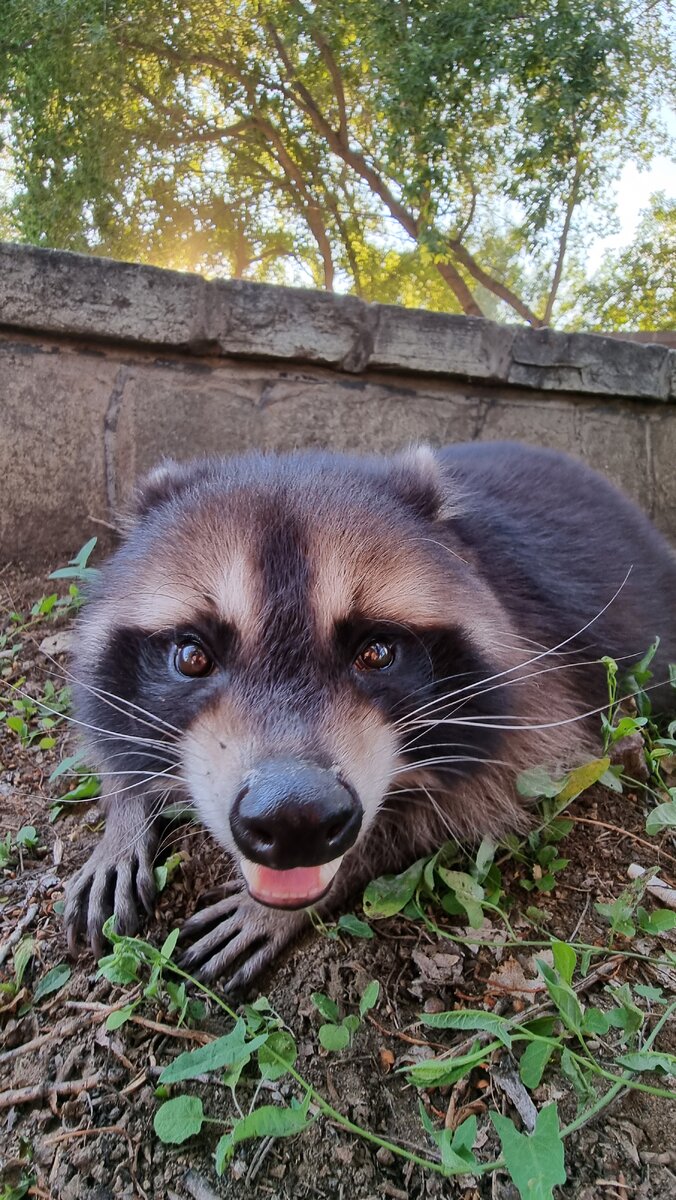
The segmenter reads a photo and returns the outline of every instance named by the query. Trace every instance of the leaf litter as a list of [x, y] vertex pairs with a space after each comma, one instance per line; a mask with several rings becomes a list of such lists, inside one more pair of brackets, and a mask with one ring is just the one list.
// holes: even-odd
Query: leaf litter
[[[586, 793], [565, 814], [573, 820], [551, 891], [537, 889], [554, 860], [545, 844], [528, 848], [528, 862], [502, 861], [499, 885], [490, 851], [474, 876], [463, 863], [415, 864], [404, 879], [368, 889], [364, 907], [323, 936], [298, 944], [262, 983], [268, 1007], [242, 1009], [235, 1025], [206, 998], [199, 1021], [187, 1015], [196, 998], [177, 981], [116, 984], [96, 975], [91, 959], [66, 962], [59, 910], [63, 882], [87, 854], [96, 813], [77, 803], [65, 809], [56, 829], [45, 819], [50, 804], [78, 781], [70, 775], [48, 777], [72, 747], [59, 726], [43, 747], [0, 723], [0, 750], [8, 857], [2, 876], [1, 947], [33, 905], [36, 912], [9, 954], [3, 995], [0, 1076], [5, 1095], [18, 1097], [6, 1114], [4, 1187], [20, 1189], [22, 1177], [39, 1193], [71, 1200], [83, 1194], [172, 1197], [201, 1188], [211, 1196], [352, 1196], [360, 1200], [380, 1195], [489, 1197], [493, 1186], [481, 1163], [500, 1161], [522, 1197], [606, 1195], [615, 1178], [644, 1198], [674, 1193], [674, 1146], [665, 1147], [664, 1130], [675, 1127], [673, 1026], [665, 1024], [657, 1046], [647, 1045], [675, 979], [649, 897], [614, 918], [635, 924], [635, 940], [625, 938], [601, 907], [620, 901], [632, 861], [649, 872], [656, 863], [622, 834], [645, 834], [645, 809], [636, 794]], [[206, 858], [188, 839], [166, 878], [148, 938], [156, 947], [224, 864], [216, 852]], [[578, 1039], [593, 1045], [616, 1041], [613, 1073], [650, 1081], [651, 1092], [619, 1090], [611, 1107], [581, 1129], [574, 1126], [595, 1085]], [[315, 1092], [353, 1125], [361, 1124], [386, 1143], [409, 1148], [410, 1159], [400, 1158], [321, 1115]], [[17, 662], [33, 693], [40, 695], [45, 667], [27, 638]], [[558, 947], [518, 948], [492, 905], [497, 899], [519, 941], [559, 939]], [[431, 904], [421, 888], [435, 878], [455, 900], [446, 911]], [[574, 824], [576, 814], [616, 827], [599, 833], [590, 870], [590, 829]], [[610, 935], [618, 955], [601, 960], [567, 945], [603, 946]], [[415, 1165], [418, 1157], [459, 1173], [454, 1182]], [[311, 1090], [302, 1091], [285, 1069], [292, 1060]], [[651, 819], [668, 838], [671, 808]], [[21, 830], [37, 829], [37, 845], [22, 846]], [[309, 999], [313, 993], [327, 998], [324, 1014]], [[421, 1087], [410, 1086], [416, 1071], [428, 1073]], [[556, 805], [558, 780], [544, 790]], [[530, 896], [520, 885], [528, 876], [536, 883]], [[373, 920], [379, 902], [390, 914]], [[602, 759], [587, 775], [601, 775]], [[564, 785], [574, 794], [580, 778]]]

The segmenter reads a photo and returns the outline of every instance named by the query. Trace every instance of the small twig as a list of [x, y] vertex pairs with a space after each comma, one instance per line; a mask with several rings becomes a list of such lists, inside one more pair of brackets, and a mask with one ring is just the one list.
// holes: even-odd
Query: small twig
[[414, 1037], [398, 1030], [389, 1030], [378, 1022], [372, 1013], [367, 1013], [367, 1019], [379, 1032], [385, 1036], [398, 1039], [414, 1045], [438, 1047], [437, 1048], [441, 1049], [445, 1048], [439, 1043], [431, 1042], [427, 1040]]
[[82, 1129], [76, 1129], [63, 1131], [44, 1138], [45, 1145], [54, 1145], [61, 1142], [72, 1139], [93, 1136], [106, 1133], [115, 1133], [125, 1137], [131, 1146], [131, 1140], [127, 1131], [119, 1125], [109, 1125], [98, 1127], [89, 1127]]
[[274, 1137], [265, 1137], [253, 1157], [245, 1178], [245, 1184], [250, 1186], [255, 1180], [265, 1159], [274, 1145]]
[[140, 988], [136, 988], [114, 1004], [106, 1004], [95, 1001], [84, 1001], [66, 1000], [65, 1007], [76, 1010], [82, 1010], [107, 1016], [124, 1007], [138, 996], [140, 992]]
[[[121, 1090], [120, 1095], [129, 1096], [146, 1082], [148, 1075], [147, 1070], [142, 1070], [134, 1079]], [[160, 1072], [158, 1067], [158, 1069], [158, 1075]]]
[[[589, 825], [602, 827], [614, 832], [624, 837], [628, 837], [655, 853], [656, 849], [655, 843], [647, 840], [632, 832], [610, 823], [591, 818], [586, 818], [578, 816], [572, 816], [569, 819], [577, 823], [581, 823]], [[672, 863], [676, 864], [676, 858], [663, 849], [658, 848], [658, 853]]]
[[88, 1025], [95, 1022], [99, 1014], [92, 1014], [89, 1018], [83, 1017], [76, 1018], [56, 1026], [51, 1030], [28, 1041], [5, 1051], [0, 1055], [0, 1066], [33, 1051], [50, 1042], [57, 1040], [63, 1040], [79, 1032]]
[[578, 933], [584, 921], [590, 906], [591, 898], [590, 894], [587, 893], [584, 907], [582, 912], [571, 935], [568, 939], [569, 944], [575, 942]]
[[156, 1033], [176, 1038], [195, 1041], [201, 1045], [205, 1045], [215, 1040], [213, 1036], [202, 1031], [185, 1029], [167, 1025], [135, 1015], [129, 1016], [129, 1022], [147, 1028]]
[[[202, 1031], [174, 1027], [147, 1019], [136, 1014], [132, 1014], [128, 1019], [129, 1022], [148, 1029], [157, 1033], [181, 1039], [196, 1041], [204, 1046], [214, 1040], [213, 1036]], [[70, 1007], [88, 1010], [93, 1010], [102, 1015], [107, 1015], [125, 1006], [130, 1002], [128, 996], [123, 1001], [113, 1006], [108, 1006], [94, 1002], [69, 1002]]]
[[385, 1180], [379, 1185], [379, 1189], [382, 1194], [395, 1200], [408, 1200], [409, 1192], [397, 1187], [389, 1181]]
[[461, 1076], [452, 1087], [450, 1097], [445, 1116], [444, 1123], [445, 1128], [453, 1130], [456, 1128], [456, 1115], [458, 1108], [458, 1102], [465, 1094], [469, 1085], [469, 1076]]
[[29, 907], [27, 911], [18, 923], [8, 938], [0, 946], [0, 965], [4, 962], [13, 948], [20, 940], [25, 929], [29, 927], [37, 915], [39, 910], [39, 905], [35, 904]]
[[34, 1086], [10, 1090], [0, 1093], [0, 1109], [8, 1108], [27, 1103], [48, 1099], [51, 1093], [58, 1095], [74, 1095], [94, 1087], [99, 1083], [102, 1072], [97, 1072], [86, 1078], [58, 1083], [46, 1081]]
[[93, 523], [100, 525], [117, 534], [121, 534], [122, 530], [120, 526], [109, 522], [101, 518], [96, 517], [91, 514], [87, 514], [87, 520]]

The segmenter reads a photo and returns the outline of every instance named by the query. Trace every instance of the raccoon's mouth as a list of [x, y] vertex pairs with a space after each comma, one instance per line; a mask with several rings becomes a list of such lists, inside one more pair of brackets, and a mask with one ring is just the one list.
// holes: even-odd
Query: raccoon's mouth
[[240, 866], [249, 894], [258, 902], [269, 907], [277, 908], [298, 909], [307, 907], [319, 901], [329, 890], [341, 864], [343, 854], [330, 862], [314, 866], [293, 868], [286, 870], [274, 869], [241, 857]]

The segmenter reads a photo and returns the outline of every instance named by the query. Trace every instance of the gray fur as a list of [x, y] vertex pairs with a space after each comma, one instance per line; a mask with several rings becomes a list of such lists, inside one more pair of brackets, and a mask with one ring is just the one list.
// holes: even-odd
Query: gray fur
[[[348, 782], [352, 763], [367, 791], [368, 769], [380, 762], [369, 743], [406, 742], [390, 781], [413, 790], [367, 799], [364, 825], [319, 910], [326, 914], [345, 904], [373, 876], [402, 868], [437, 847], [449, 834], [471, 838], [525, 827], [528, 817], [513, 785], [518, 771], [541, 762], [563, 769], [598, 751], [599, 711], [607, 695], [601, 655], [637, 661], [657, 634], [662, 640], [654, 663], [656, 707], [672, 702], [666, 666], [676, 659], [676, 557], [640, 510], [599, 475], [562, 454], [508, 443], [459, 446], [384, 459], [313, 453], [163, 465], [139, 489], [136, 518], [123, 545], [107, 566], [81, 622], [75, 666], [79, 715], [89, 727], [90, 758], [103, 770], [120, 770], [111, 757], [125, 747], [129, 765], [147, 771], [147, 784], [109, 786], [103, 800], [108, 825], [99, 847], [67, 888], [66, 923], [71, 947], [82, 931], [98, 953], [103, 921], [113, 909], [122, 932], [136, 931], [138, 906], [153, 907], [152, 861], [160, 833], [156, 807], [168, 766], [191, 742], [193, 757], [208, 743], [210, 756], [192, 800], [218, 840], [235, 853], [227, 815], [249, 755], [252, 763], [296, 756], [328, 766], [337, 758]], [[225, 975], [229, 988], [246, 986], [308, 922], [307, 914], [265, 908], [250, 898], [238, 877], [219, 900], [187, 921], [185, 964], [205, 978]], [[368, 692], [339, 663], [339, 631], [365, 616], [377, 626], [380, 603], [401, 608], [397, 670], [411, 672], [411, 687]], [[212, 678], [189, 686], [174, 679], [160, 644], [201, 620], [220, 666]], [[455, 673], [463, 700], [447, 704], [458, 729], [436, 724], [426, 735], [415, 712], [442, 715], [443, 680]], [[431, 745], [466, 746], [447, 768], [428, 763]], [[231, 590], [222, 594], [223, 562], [238, 564]], [[246, 603], [242, 630], [232, 628], [238, 605]], [[165, 788], [185, 797], [181, 781], [170, 780]]]

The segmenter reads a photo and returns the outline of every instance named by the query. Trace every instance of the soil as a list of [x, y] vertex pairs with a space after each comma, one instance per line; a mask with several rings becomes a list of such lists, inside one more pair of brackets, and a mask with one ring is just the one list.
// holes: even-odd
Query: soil
[[[70, 963], [58, 910], [65, 881], [86, 858], [97, 836], [97, 809], [78, 806], [50, 823], [49, 804], [65, 790], [63, 780], [48, 782], [51, 770], [74, 745], [68, 726], [60, 727], [53, 749], [22, 748], [16, 735], [0, 723], [1, 836], [32, 824], [38, 832], [39, 850], [24, 854], [0, 874], [0, 978], [14, 978], [10, 941], [17, 932], [35, 939], [34, 952], [18, 994], [0, 993], [0, 1189], [31, 1177], [30, 1195], [64, 1200], [151, 1197], [160, 1200], [211, 1200], [215, 1198], [365, 1200], [432, 1197], [513, 1198], [518, 1194], [506, 1175], [446, 1179], [407, 1163], [320, 1118], [299, 1138], [248, 1143], [238, 1148], [228, 1173], [218, 1179], [212, 1154], [223, 1127], [207, 1126], [207, 1132], [177, 1147], [161, 1144], [153, 1129], [158, 1075], [177, 1053], [229, 1028], [226, 1016], [210, 1009], [198, 1028], [176, 1028], [175, 1017], [149, 1002], [137, 1011], [144, 1024], [132, 1020], [115, 1032], [105, 1032], [105, 1018], [126, 992], [98, 977], [89, 953]], [[527, 992], [535, 971], [531, 948], [505, 949], [492, 931], [493, 945], [476, 949], [459, 946], [414, 922], [398, 917], [376, 923], [373, 940], [308, 935], [259, 982], [259, 989], [293, 1030], [299, 1047], [298, 1068], [330, 1102], [353, 1121], [424, 1156], [434, 1157], [435, 1149], [421, 1126], [418, 1095], [396, 1068], [430, 1055], [449, 1039], [418, 1024], [419, 1013], [461, 1006], [493, 1009], [508, 1015], [544, 998], [542, 992]], [[618, 796], [597, 787], [579, 799], [570, 811], [576, 822], [561, 851], [570, 860], [550, 895], [524, 892], [515, 863], [504, 866], [511, 924], [524, 939], [539, 936], [524, 914], [534, 904], [547, 914], [547, 930], [564, 939], [606, 945], [609, 927], [595, 912], [594, 901], [614, 899], [626, 885], [628, 864], [658, 865], [668, 883], [676, 878], [674, 843], [644, 842], [645, 804], [638, 794]], [[676, 1196], [676, 1101], [629, 1091], [566, 1142], [567, 1183], [555, 1194], [578, 1199], [646, 1200]], [[520, 1121], [505, 1088], [516, 1072], [506, 1050], [472, 1073], [469, 1082], [421, 1095], [437, 1125], [477, 1113], [479, 1157], [498, 1157], [499, 1150], [486, 1109], [497, 1109]], [[206, 833], [180, 842], [186, 859], [163, 892], [145, 935], [156, 944], [195, 907], [199, 891], [222, 874], [223, 860]], [[319, 1019], [310, 994], [325, 991], [345, 1011], [354, 1011], [367, 981], [381, 981], [380, 1000], [343, 1054], [328, 1054], [317, 1039]], [[35, 695], [58, 668], [38, 650], [40, 642], [64, 626], [49, 621], [23, 636], [23, 648], [15, 660], [0, 659], [6, 682], [25, 678], [25, 689]], [[653, 984], [676, 992], [676, 974], [619, 954], [583, 998], [602, 1004], [607, 981]], [[576, 1100], [567, 1079], [552, 1071], [532, 1096], [537, 1108], [556, 1099], [562, 1124], [575, 1118]], [[212, 1078], [187, 1087], [202, 1096], [208, 1115], [227, 1121], [234, 1112], [229, 1090]], [[23, 612], [44, 592], [44, 583], [4, 575], [0, 585]], [[73, 972], [62, 990], [33, 1002], [35, 984], [59, 963], [69, 963]], [[676, 943], [672, 934], [657, 941], [640, 937], [622, 947], [654, 953]], [[270, 1085], [267, 1102], [293, 1092], [283, 1080]], [[457, 920], [436, 912], [439, 928], [458, 933]], [[659, 1046], [671, 1050], [667, 1031]]]

